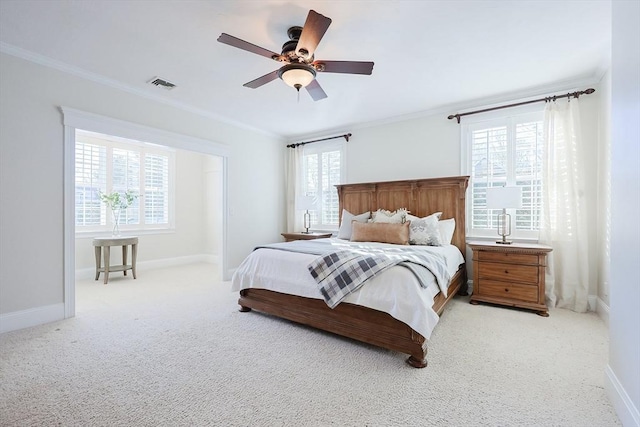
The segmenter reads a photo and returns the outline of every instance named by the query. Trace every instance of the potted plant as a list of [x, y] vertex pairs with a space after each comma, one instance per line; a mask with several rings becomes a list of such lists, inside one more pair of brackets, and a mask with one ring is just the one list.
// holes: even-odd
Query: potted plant
[[99, 196], [102, 202], [106, 204], [111, 210], [113, 217], [113, 223], [112, 236], [120, 236], [119, 224], [121, 211], [126, 209], [131, 206], [138, 196], [136, 193], [130, 190], [126, 190], [124, 194], [114, 191], [110, 193], [105, 193], [99, 192]]

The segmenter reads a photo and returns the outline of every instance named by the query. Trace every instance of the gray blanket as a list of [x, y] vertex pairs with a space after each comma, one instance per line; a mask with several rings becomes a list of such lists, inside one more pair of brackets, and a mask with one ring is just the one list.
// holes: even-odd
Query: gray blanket
[[334, 246], [331, 240], [316, 240], [312, 242], [306, 241], [297, 241], [260, 246], [255, 249], [264, 248], [320, 255], [308, 265], [309, 272], [318, 284], [320, 291], [328, 306], [333, 308], [338, 304], [348, 295], [361, 287], [367, 280], [393, 266], [398, 265], [409, 269], [417, 278], [422, 287], [427, 287], [430, 275], [434, 276], [441, 290], [446, 295], [446, 291], [450, 278], [446, 265], [446, 259], [441, 255], [417, 250], [409, 246], [388, 248], [374, 247], [363, 245], [356, 247], [345, 245]]

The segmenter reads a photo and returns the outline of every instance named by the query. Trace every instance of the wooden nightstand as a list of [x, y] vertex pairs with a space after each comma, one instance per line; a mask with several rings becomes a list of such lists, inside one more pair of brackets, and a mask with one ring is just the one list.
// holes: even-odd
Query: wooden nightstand
[[330, 238], [332, 235], [332, 233], [322, 233], [312, 232], [308, 233], [300, 232], [295, 232], [293, 233], [280, 233], [286, 239], [284, 240], [288, 242], [296, 240], [310, 240], [322, 238]]
[[545, 271], [547, 253], [553, 249], [545, 245], [513, 243], [509, 245], [498, 244], [494, 242], [468, 242], [473, 251], [473, 293], [470, 300], [471, 305], [483, 302], [535, 310], [538, 315], [548, 317], [548, 310], [545, 300]]

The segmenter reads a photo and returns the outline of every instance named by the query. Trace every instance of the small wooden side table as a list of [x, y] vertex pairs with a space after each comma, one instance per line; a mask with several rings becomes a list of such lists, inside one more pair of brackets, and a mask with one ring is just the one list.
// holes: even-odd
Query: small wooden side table
[[[124, 275], [127, 276], [127, 270], [131, 270], [134, 279], [136, 279], [136, 264], [138, 237], [133, 236], [117, 237], [94, 238], [92, 243], [95, 248], [96, 270], [95, 280], [98, 280], [101, 272], [104, 272], [104, 284], [108, 284], [108, 277], [110, 272], [119, 271], [123, 271]], [[110, 246], [122, 246], [122, 265], [110, 266]], [[131, 247], [131, 264], [127, 264], [127, 254], [129, 244]], [[104, 247], [104, 267], [101, 266], [101, 252]]]
[[470, 300], [471, 305], [483, 302], [534, 310], [539, 316], [549, 317], [545, 299], [545, 274], [547, 254], [552, 251], [551, 247], [538, 244], [526, 244], [522, 243], [500, 244], [493, 242], [467, 242], [473, 251], [473, 293]]
[[300, 232], [296, 232], [292, 233], [280, 233], [285, 239], [286, 242], [297, 240], [310, 240], [322, 238], [330, 238], [332, 235], [332, 233], [322, 233], [312, 232], [308, 233]]

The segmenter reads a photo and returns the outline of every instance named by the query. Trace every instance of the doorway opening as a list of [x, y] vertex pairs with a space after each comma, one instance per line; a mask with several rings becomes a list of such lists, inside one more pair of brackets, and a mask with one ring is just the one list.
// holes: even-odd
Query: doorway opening
[[[106, 215], [105, 207], [94, 202], [78, 206], [76, 200], [90, 201], [96, 197], [97, 190], [92, 184], [85, 188], [78, 188], [76, 156], [79, 146], [76, 142], [88, 136], [106, 136], [115, 141], [120, 159], [120, 165], [105, 165], [105, 175], [119, 175], [113, 171], [119, 168], [131, 175], [128, 182], [135, 187], [136, 173], [143, 185], [135, 190], [142, 200], [125, 216], [126, 220], [120, 227], [122, 232], [139, 236], [139, 248], [144, 248], [145, 257], [138, 259], [138, 271], [142, 263], [143, 269], [199, 261], [217, 264], [216, 274], [227, 281], [227, 172], [228, 148], [221, 144], [63, 107], [65, 133], [64, 176], [64, 214], [65, 228], [64, 251], [64, 302], [66, 318], [74, 316], [76, 311], [76, 279], [95, 274], [95, 261], [92, 238], [111, 235], [111, 222]], [[169, 203], [156, 193], [151, 194], [149, 188], [144, 186], [144, 163], [135, 155], [139, 147], [147, 147], [150, 151], [159, 150], [173, 153], [175, 163], [172, 177], [168, 173], [167, 194], [172, 194], [173, 202]], [[130, 164], [122, 165], [122, 155], [131, 155]], [[159, 160], [156, 154], [151, 155], [152, 160]], [[105, 189], [115, 187], [111, 183]]]

